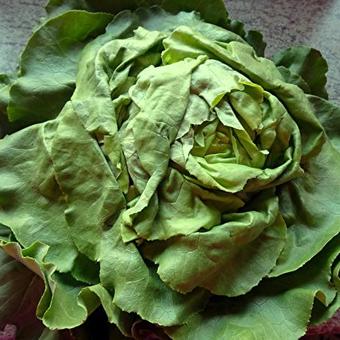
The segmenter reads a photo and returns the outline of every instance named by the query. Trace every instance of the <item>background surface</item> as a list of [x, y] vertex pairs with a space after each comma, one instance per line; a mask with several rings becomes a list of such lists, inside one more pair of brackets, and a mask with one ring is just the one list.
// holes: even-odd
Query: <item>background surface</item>
[[[293, 45], [304, 44], [319, 49], [327, 60], [329, 65], [328, 80], [328, 90], [331, 100], [337, 102], [340, 106], [340, 0], [227, 0], [226, 4], [231, 17], [244, 22], [247, 29], [256, 29], [262, 32], [267, 43], [266, 55], [269, 56], [279, 50]], [[0, 0], [0, 73], [13, 72], [16, 67], [19, 55], [33, 28], [45, 14], [43, 7], [47, 0]]]

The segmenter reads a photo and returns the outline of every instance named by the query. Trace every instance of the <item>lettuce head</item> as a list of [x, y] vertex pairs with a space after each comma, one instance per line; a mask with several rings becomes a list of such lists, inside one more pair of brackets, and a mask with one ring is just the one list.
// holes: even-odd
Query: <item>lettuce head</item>
[[340, 109], [328, 100], [325, 88], [327, 64], [318, 51], [304, 46], [290, 48], [267, 60], [263, 55], [265, 45], [259, 32], [246, 32], [240, 22], [229, 19], [223, 1], [176, 1], [51, 0], [47, 6], [48, 15], [35, 30], [22, 53], [18, 74], [0, 76], [0, 116], [2, 137], [0, 146], [0, 328], [15, 324], [18, 339], [57, 339], [61, 330], [77, 328], [84, 338], [89, 337], [88, 322], [99, 309], [104, 311], [96, 328], [105, 327], [109, 338], [197, 340], [216, 339], [297, 339], [305, 334], [308, 324], [317, 325], [331, 317], [340, 306], [340, 238]]

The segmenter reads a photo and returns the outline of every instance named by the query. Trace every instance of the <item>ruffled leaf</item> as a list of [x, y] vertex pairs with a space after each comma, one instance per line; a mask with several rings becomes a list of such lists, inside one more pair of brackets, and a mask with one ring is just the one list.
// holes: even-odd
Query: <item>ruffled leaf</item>
[[210, 231], [193, 233], [187, 236], [177, 237], [164, 242], [154, 242], [145, 246], [143, 253], [146, 257], [151, 259], [159, 266], [157, 271], [161, 279], [172, 288], [182, 293], [188, 293], [196, 287], [204, 287], [216, 295], [235, 296], [244, 294], [259, 283], [262, 278], [267, 275], [274, 265], [285, 243], [286, 230], [285, 223], [279, 215], [277, 202], [270, 193], [264, 193], [257, 198], [260, 204], [244, 208], [248, 212], [225, 215], [225, 224], [214, 226]]
[[287, 224], [288, 228], [288, 236], [286, 245], [279, 259], [276, 267], [272, 271], [271, 276], [278, 276], [290, 272], [295, 271], [320, 252], [328, 242], [340, 233], [340, 217], [338, 212], [340, 211], [340, 183], [338, 179], [338, 175], [340, 168], [340, 155], [328, 141], [323, 146], [321, 152], [315, 157], [305, 164], [305, 175], [284, 185], [279, 189], [280, 209]]
[[46, 126], [35, 125], [11, 135], [0, 141], [0, 222], [11, 229], [17, 240], [25, 247], [29, 247], [32, 243], [39, 241], [49, 245], [49, 253], [46, 258], [48, 262], [55, 264], [60, 271], [67, 271], [72, 268], [77, 252], [70, 237], [64, 214], [66, 208], [65, 198], [59, 188], [55, 176], [55, 172], [51, 164], [51, 158], [47, 146], [49, 133], [54, 130], [55, 125], [50, 123]]
[[[106, 312], [109, 322], [115, 324], [123, 334], [129, 335], [133, 320], [112, 303], [112, 297], [102, 285], [98, 284], [87, 287], [67, 274], [58, 273], [53, 266], [45, 262], [48, 246], [36, 242], [30, 247], [23, 249], [16, 243], [1, 242], [2, 249], [14, 260], [9, 261], [1, 250], [0, 255], [2, 260], [4, 258], [2, 269], [3, 273], [9, 270], [19, 271], [23, 276], [13, 275], [8, 277], [10, 285], [4, 285], [0, 288], [7, 291], [2, 295], [4, 299], [0, 310], [1, 322], [5, 324], [13, 323], [17, 325], [19, 331], [18, 335], [26, 336], [32, 333], [32, 339], [53, 338], [56, 334], [45, 331], [44, 326], [50, 329], [59, 329], [72, 328], [83, 324], [89, 315], [101, 304]], [[16, 305], [12, 303], [13, 297], [20, 299]], [[11, 304], [7, 303], [6, 298], [11, 298]], [[87, 272], [87, 267], [82, 267], [83, 272]], [[23, 287], [27, 288], [22, 296]], [[0, 322], [0, 327], [4, 325]]]
[[136, 313], [143, 319], [156, 324], [164, 326], [170, 326], [182, 324], [190, 316], [202, 309], [206, 302], [207, 298], [207, 293], [201, 290], [197, 290], [189, 294], [183, 295], [172, 290], [160, 280], [155, 270], [152, 266], [148, 266], [144, 261], [136, 246], [132, 243], [125, 244], [122, 240], [120, 233], [120, 223], [117, 222], [106, 234], [103, 242], [100, 277], [103, 284], [107, 289], [115, 291], [113, 303], [126, 312]]
[[266, 280], [257, 288], [245, 296], [233, 299], [226, 299], [212, 300], [205, 311], [194, 316], [183, 327], [170, 329], [166, 332], [174, 339], [179, 340], [227, 338], [233, 340], [241, 337], [248, 338], [270, 339], [281, 340], [284, 333], [286, 339], [295, 340], [304, 335], [309, 321], [315, 297], [323, 297], [326, 306], [333, 301], [336, 292], [329, 286], [330, 274], [330, 267], [339, 253], [339, 239], [335, 239], [312, 261], [300, 270], [292, 274], [273, 280]]

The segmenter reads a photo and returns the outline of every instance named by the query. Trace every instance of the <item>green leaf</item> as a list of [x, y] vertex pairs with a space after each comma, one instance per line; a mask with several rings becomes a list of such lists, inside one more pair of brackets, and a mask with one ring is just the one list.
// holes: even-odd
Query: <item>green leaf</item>
[[0, 222], [11, 229], [17, 239], [25, 248], [37, 241], [49, 245], [46, 261], [55, 264], [60, 271], [67, 271], [72, 268], [77, 252], [69, 234], [69, 228], [65, 219], [64, 212], [66, 208], [65, 196], [61, 191], [56, 180], [56, 175], [48, 148], [50, 134], [56, 128], [55, 121], [44, 125], [35, 125], [6, 137], [0, 143]]
[[324, 140], [324, 135], [323, 130], [319, 122], [313, 113], [310, 104], [303, 91], [295, 85], [284, 82], [280, 73], [272, 61], [264, 58], [260, 58], [256, 56], [252, 47], [246, 44], [235, 41], [225, 44], [217, 44], [201, 35], [194, 32], [191, 28], [182, 26], [175, 30], [164, 42], [165, 50], [162, 55], [162, 59], [164, 64], [176, 63], [186, 57], [196, 58], [202, 55], [221, 61], [235, 70], [247, 76], [252, 82], [261, 86], [265, 90], [273, 94], [282, 101], [291, 117], [299, 127], [302, 140], [302, 156], [307, 159], [318, 152]]
[[[118, 128], [115, 116], [121, 105], [120, 100], [126, 98], [128, 88], [134, 83], [136, 76], [129, 71], [133, 66], [136, 68], [135, 73], [141, 67], [143, 68], [155, 64], [160, 60], [159, 52], [159, 47], [163, 34], [160, 32], [149, 32], [140, 27], [135, 31], [133, 36], [125, 39], [114, 39], [109, 41], [101, 39], [96, 40], [84, 49], [84, 52], [79, 63], [77, 79], [77, 87], [72, 97], [72, 103], [87, 130], [98, 137], [99, 142], [103, 142], [103, 135], [109, 135], [114, 136]], [[115, 18], [108, 28], [110, 33], [120, 36], [133, 30], [136, 24], [134, 16], [128, 13], [124, 13]], [[115, 101], [112, 101], [111, 96], [118, 96]], [[126, 70], [126, 64], [130, 65]]]
[[141, 318], [150, 322], [165, 326], [170, 326], [182, 324], [191, 315], [201, 310], [206, 301], [207, 295], [203, 290], [197, 290], [189, 294], [183, 295], [173, 291], [160, 280], [153, 267], [149, 267], [144, 261], [135, 244], [131, 243], [125, 244], [122, 240], [120, 233], [120, 224], [118, 221], [106, 234], [103, 243], [102, 254], [100, 262], [101, 266], [100, 276], [102, 284], [109, 290], [114, 290], [114, 304], [124, 311], [131, 313], [137, 313]]
[[253, 47], [256, 52], [257, 55], [261, 57], [264, 57], [266, 45], [267, 45], [265, 41], [263, 40], [263, 36], [259, 31], [253, 30], [249, 30], [246, 35], [245, 40]]
[[87, 284], [98, 284], [99, 282], [99, 264], [96, 262], [92, 261], [88, 258], [82, 254], [78, 254], [78, 256], [75, 261], [71, 273], [74, 279]]
[[[140, 194], [135, 204], [123, 214], [123, 222], [125, 229], [135, 230], [137, 234], [146, 239], [154, 239], [152, 224], [156, 214], [159, 200], [157, 188], [166, 175], [170, 156], [170, 146], [174, 142], [185, 112], [188, 103], [190, 92], [190, 80], [192, 71], [204, 60], [200, 58], [196, 60], [187, 59], [180, 63], [157, 68], [152, 67], [148, 68], [141, 74], [137, 83], [129, 92], [132, 100], [138, 108], [137, 114], [131, 115], [125, 126], [121, 131], [122, 145], [130, 175]], [[168, 105], [172, 105], [172, 116], [164, 115], [165, 110]], [[124, 241], [131, 240], [126, 233]], [[160, 81], [163, 86], [158, 86]], [[176, 100], [180, 96], [182, 100]]]
[[[46, 280], [48, 283], [43, 297], [38, 307], [37, 316], [42, 319], [45, 326], [51, 329], [61, 329], [77, 327], [83, 323], [86, 319], [88, 314], [98, 307], [98, 301], [91, 296], [85, 303], [79, 303], [78, 300], [81, 290], [84, 286], [67, 274], [61, 274], [53, 271], [53, 270], [46, 274]], [[62, 309], [61, 306], [65, 306]]]
[[[60, 271], [68, 271], [73, 267], [76, 254], [74, 244], [87, 256], [93, 260], [97, 260], [100, 249], [100, 236], [107, 223], [113, 223], [116, 214], [125, 204], [124, 198], [98, 144], [84, 128], [79, 117], [70, 104], [66, 106], [59, 120], [44, 124], [33, 126], [3, 140], [0, 145], [1, 199], [0, 222], [10, 227], [21, 244], [27, 247], [36, 240], [40, 241], [50, 246], [46, 260], [55, 264]], [[87, 153], [83, 153], [83, 147], [87, 147]], [[28, 141], [32, 143], [28, 145], [21, 145]], [[8, 153], [11, 148], [16, 151]], [[27, 233], [27, 227], [31, 232]], [[35, 162], [30, 161], [35, 158]], [[84, 214], [87, 210], [88, 215]]]
[[254, 30], [250, 30], [247, 32], [244, 27], [244, 23], [241, 22], [237, 20], [230, 20], [230, 21], [227, 26], [228, 29], [237, 34], [243, 38], [253, 47], [256, 52], [257, 55], [263, 57], [265, 52], [266, 44], [263, 39], [263, 35], [259, 32]]
[[[44, 245], [37, 243], [28, 248], [23, 249], [16, 243], [6, 243], [2, 242], [1, 246], [5, 252], [18, 262], [9, 261], [1, 250], [0, 255], [1, 262], [0, 271], [4, 283], [11, 283], [4, 285], [0, 281], [0, 291], [6, 293], [0, 294], [3, 298], [0, 310], [1, 322], [18, 324], [19, 330], [18, 339], [24, 339], [32, 333], [32, 339], [43, 339], [47, 337], [57, 337], [57, 334], [46, 332], [42, 324], [52, 329], [60, 329], [71, 328], [81, 325], [86, 319], [101, 303], [106, 311], [109, 323], [115, 323], [122, 333], [129, 335], [133, 319], [113, 304], [111, 296], [101, 284], [86, 287], [81, 283], [72, 278], [69, 274], [61, 274], [55, 271], [54, 267], [43, 262], [48, 248]], [[42, 320], [43, 324], [36, 317], [35, 312], [36, 307], [38, 317]], [[20, 299], [17, 303], [13, 303], [14, 298]], [[82, 270], [86, 272], [88, 267], [83, 266]], [[23, 298], [23, 287], [26, 288]], [[18, 276], [15, 272], [22, 274]], [[43, 334], [39, 337], [43, 330]]]
[[331, 102], [324, 99], [316, 96], [308, 95], [309, 102], [312, 104], [315, 113], [322, 125], [333, 146], [340, 152], [340, 128], [339, 124], [340, 118], [340, 107], [336, 105]]
[[[94, 311], [101, 303], [108, 317], [108, 322], [113, 323], [119, 328], [121, 332], [127, 335], [129, 334], [132, 322], [131, 317], [116, 306], [112, 301], [112, 297], [106, 289], [100, 284], [89, 286], [85, 286], [71, 277], [70, 275], [57, 273], [49, 269], [46, 273], [46, 285], [45, 292], [41, 300], [37, 310], [38, 317], [41, 318], [45, 326], [51, 329], [64, 329], [73, 328], [82, 325], [93, 311]], [[82, 269], [86, 272], [86, 267]]]
[[202, 34], [212, 40], [223, 42], [237, 41], [244, 42], [246, 41], [234, 32], [227, 30], [219, 26], [201, 20], [200, 14], [196, 12], [185, 12], [181, 11], [176, 14], [167, 12], [162, 7], [154, 6], [150, 8], [140, 7], [133, 13], [137, 15], [141, 26], [151, 31], [155, 30], [170, 33], [178, 27], [183, 25], [191, 27], [197, 32]]
[[279, 189], [280, 209], [287, 224], [288, 228], [288, 236], [286, 245], [279, 259], [276, 267], [272, 271], [271, 276], [277, 276], [297, 270], [322, 250], [326, 244], [340, 232], [340, 218], [339, 214], [340, 208], [340, 183], [338, 179], [338, 175], [340, 168], [340, 155], [332, 146], [328, 141], [323, 146], [321, 152], [315, 157], [309, 160], [305, 165], [305, 175], [290, 182], [284, 185]]
[[[134, 0], [129, 0], [123, 1], [119, 0], [117, 1], [107, 0], [103, 0], [99, 2], [95, 0], [49, 0], [46, 6], [46, 9], [50, 17], [55, 16], [70, 10], [84, 10], [94, 12], [105, 12], [115, 14], [127, 9], [136, 9], [142, 1]], [[156, 3], [157, 1], [147, 0], [144, 2], [146, 6]]]
[[70, 11], [45, 22], [34, 32], [21, 56], [19, 77], [10, 88], [10, 99], [7, 110], [10, 121], [16, 122], [23, 126], [47, 120], [56, 117], [66, 102], [71, 96], [75, 87], [75, 78], [80, 54], [89, 39], [104, 32], [106, 26], [112, 19], [112, 15], [101, 13], [91, 13], [80, 11]]
[[[33, 298], [36, 302], [33, 306], [35, 310], [39, 298], [41, 297], [37, 310], [37, 316], [41, 318], [44, 325], [53, 328], [61, 328], [72, 327], [79, 316], [79, 306], [74, 301], [79, 293], [80, 288], [75, 285], [70, 288], [72, 280], [68, 280], [68, 285], [61, 280], [55, 279], [55, 276], [67, 277], [66, 273], [62, 275], [54, 273], [55, 267], [43, 263], [48, 247], [42, 244], [36, 243], [30, 247], [23, 250], [17, 243], [5, 243], [1, 245], [5, 252], [32, 271], [29, 271], [35, 280], [32, 286], [32, 292], [27, 292], [27, 298]], [[65, 313], [65, 309], [60, 307], [60, 303], [68, 308], [72, 308], [72, 312]], [[45, 290], [43, 295], [43, 281], [40, 279], [43, 278], [45, 283]], [[59, 300], [57, 306], [55, 306], [55, 299]], [[34, 320], [37, 320], [34, 312]], [[43, 329], [41, 324], [40, 330]]]
[[13, 75], [1, 74], [0, 75], [0, 112], [5, 113], [9, 100], [9, 89], [15, 78]]
[[305, 81], [299, 74], [295, 73], [285, 66], [279, 65], [277, 67], [281, 74], [285, 82], [293, 84], [299, 87], [306, 93], [310, 93], [310, 89], [308, 84]]
[[[94, 261], [99, 259], [101, 241], [101, 236], [104, 230], [114, 222], [118, 212], [125, 206], [125, 200], [118, 184], [113, 175], [97, 142], [86, 130], [83, 125], [82, 118], [74, 109], [71, 101], [60, 115], [56, 129], [50, 141], [50, 155], [59, 189], [67, 199], [64, 214], [68, 229], [68, 233], [79, 251]], [[82, 151], [86, 148], [86, 154]]]
[[238, 298], [212, 300], [205, 311], [194, 316], [183, 326], [179, 328], [168, 329], [167, 333], [175, 340], [184, 340], [227, 339], [234, 340], [242, 338], [247, 339], [268, 339], [281, 340], [283, 335], [288, 340], [295, 340], [304, 335], [309, 321], [315, 297], [325, 296], [328, 305], [335, 296], [335, 290], [329, 285], [330, 273], [330, 268], [334, 260], [339, 253], [339, 239], [337, 238], [331, 243], [313, 260], [297, 272], [275, 279], [267, 279], [250, 293]]
[[162, 242], [154, 242], [145, 246], [143, 253], [146, 257], [151, 259], [159, 266], [157, 271], [161, 279], [172, 288], [182, 293], [190, 292], [196, 287], [204, 287], [216, 295], [235, 296], [244, 294], [259, 283], [262, 278], [267, 275], [274, 265], [285, 243], [286, 229], [285, 224], [278, 212], [278, 203], [271, 193], [264, 193], [255, 200], [260, 203], [243, 208], [247, 212], [228, 214], [224, 216], [225, 223], [214, 227], [209, 231], [193, 233], [187, 236], [181, 236]]
[[249, 296], [239, 299], [234, 303], [229, 301], [212, 304], [207, 308], [205, 312], [190, 319], [186, 325], [178, 330], [167, 332], [175, 340], [199, 340], [223, 338], [233, 340], [242, 339], [265, 339], [282, 340], [282, 333], [287, 340], [295, 340], [304, 335], [313, 301], [314, 296], [313, 292], [306, 292], [302, 289], [293, 289], [274, 296], [267, 295], [264, 291], [263, 295], [255, 296]]
[[277, 65], [286, 67], [291, 71], [293, 75], [296, 74], [300, 76], [308, 84], [310, 91], [308, 93], [328, 99], [328, 95], [325, 86], [327, 81], [326, 74], [328, 70], [328, 66], [326, 61], [318, 50], [304, 46], [295, 46], [276, 53], [272, 58]]
[[202, 0], [188, 0], [186, 1], [180, 0], [117, 0], [119, 1], [105, 0], [99, 2], [95, 0], [50, 0], [46, 7], [49, 15], [54, 15], [73, 9], [82, 9], [97, 12], [106, 12], [114, 14], [127, 9], [132, 10], [142, 7], [149, 7], [153, 5], [158, 5], [162, 7], [166, 10], [172, 13], [177, 13], [181, 11], [188, 11], [186, 12], [196, 11], [200, 13], [202, 18], [207, 22], [225, 27], [228, 21], [228, 15], [223, 0], [210, 0], [209, 2]]
[[202, 0], [185, 0], [187, 1], [179, 0], [163, 0], [161, 4], [164, 9], [174, 13], [181, 11], [198, 11], [201, 15], [202, 19], [213, 24], [221, 26], [225, 26], [228, 21], [228, 14], [223, 1], [221, 0], [212, 0], [208, 1]]
[[5, 74], [0, 74], [0, 138], [1, 138], [10, 132], [10, 124], [8, 120], [7, 112], [7, 108], [10, 98], [9, 92], [11, 85], [14, 81], [14, 77], [9, 76]]

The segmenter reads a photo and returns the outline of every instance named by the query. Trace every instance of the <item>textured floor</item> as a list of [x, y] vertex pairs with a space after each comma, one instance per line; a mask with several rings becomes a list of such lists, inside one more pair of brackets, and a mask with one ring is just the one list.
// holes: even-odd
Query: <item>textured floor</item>
[[[268, 44], [267, 52], [268, 56], [278, 50], [291, 45], [306, 44], [319, 49], [329, 62], [329, 80], [328, 87], [330, 98], [340, 104], [340, 0], [226, 0], [231, 17], [245, 22], [248, 28], [261, 30]], [[32, 28], [44, 14], [43, 5], [46, 0], [0, 0], [0, 73], [13, 71], [17, 64], [18, 57], [23, 46], [30, 34]]]

